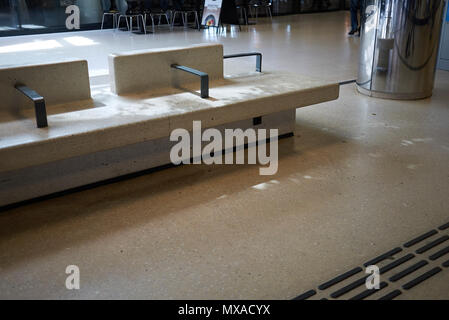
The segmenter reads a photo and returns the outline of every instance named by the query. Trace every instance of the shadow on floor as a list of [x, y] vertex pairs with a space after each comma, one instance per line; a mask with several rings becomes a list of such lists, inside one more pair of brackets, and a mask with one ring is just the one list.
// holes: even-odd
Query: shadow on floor
[[[326, 160], [304, 161], [300, 158], [309, 153], [318, 153], [342, 142], [342, 137], [314, 128], [313, 124], [297, 120], [296, 136], [279, 140], [279, 172], [272, 176], [259, 176], [259, 165], [185, 165], [165, 170], [71, 194], [18, 207], [0, 213], [0, 248], [7, 249], [9, 259], [2, 259], [1, 268], [10, 268], [21, 261], [55, 252], [68, 247], [75, 247], [105, 235], [146, 224], [160, 216], [178, 213], [187, 208], [210, 202], [226, 194], [237, 193], [267, 181], [280, 180], [298, 172], [310, 170], [310, 164], [318, 166], [327, 165]], [[150, 206], [142, 208], [142, 199]], [[129, 213], [123, 217], [123, 207]], [[57, 234], [57, 241], [53, 241], [55, 234]]]

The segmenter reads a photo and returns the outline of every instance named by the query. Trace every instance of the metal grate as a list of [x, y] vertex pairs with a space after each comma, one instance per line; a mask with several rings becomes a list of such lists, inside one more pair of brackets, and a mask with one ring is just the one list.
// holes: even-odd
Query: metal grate
[[[409, 290], [444, 270], [449, 267], [449, 260], [445, 261], [443, 259], [449, 257], [449, 235], [446, 230], [449, 229], [449, 222], [435, 229], [429, 231], [399, 246], [362, 264], [365, 267], [372, 265], [385, 264], [379, 268], [380, 275], [391, 272], [387, 282], [386, 277], [380, 284], [379, 289], [368, 289], [355, 293], [356, 289], [363, 287], [367, 278], [371, 275], [365, 275], [357, 279], [351, 279], [363, 272], [363, 268], [359, 266], [354, 268], [327, 281], [317, 286], [317, 290], [313, 289], [306, 292], [293, 299], [296, 300], [303, 300], [311, 298], [324, 300], [333, 299], [340, 299], [359, 300], [374, 296], [379, 300], [391, 300], [399, 296], [404, 292], [400, 290]], [[401, 289], [397, 289], [388, 292], [386, 288], [392, 285]], [[429, 270], [422, 272], [421, 269], [425, 267]], [[403, 265], [409, 265], [401, 269], [398, 268]], [[421, 247], [415, 248], [420, 243]], [[427, 239], [428, 243], [422, 243]], [[428, 251], [432, 251], [429, 256]], [[393, 260], [387, 264], [388, 260]]]

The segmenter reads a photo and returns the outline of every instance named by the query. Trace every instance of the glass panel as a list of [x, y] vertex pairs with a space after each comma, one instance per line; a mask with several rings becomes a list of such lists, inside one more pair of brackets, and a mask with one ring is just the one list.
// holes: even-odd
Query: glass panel
[[341, 5], [341, 1], [339, 0], [301, 0], [300, 2], [301, 8], [301, 12], [316, 12], [323, 11], [336, 10], [340, 9]]
[[8, 31], [17, 30], [18, 21], [17, 20], [17, 16], [13, 1], [11, 0], [0, 0], [0, 33], [3, 32]]
[[65, 12], [65, 8], [59, 0], [18, 0], [19, 4], [19, 12], [21, 19], [21, 25], [22, 29], [42, 29], [48, 27], [56, 27], [65, 26], [65, 21], [66, 17]]
[[109, 9], [110, 1], [106, 0], [0, 0], [0, 36], [19, 34], [38, 33], [66, 31], [66, 20], [68, 16], [65, 11], [68, 6], [73, 5], [77, 5], [80, 10], [80, 30], [87, 29], [97, 28], [101, 21], [104, 8]]

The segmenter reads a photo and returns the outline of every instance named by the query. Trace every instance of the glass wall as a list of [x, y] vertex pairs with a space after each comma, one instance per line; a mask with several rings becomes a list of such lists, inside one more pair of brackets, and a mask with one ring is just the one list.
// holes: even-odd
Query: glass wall
[[110, 2], [107, 0], [0, 0], [0, 36], [5, 36], [10, 35], [51, 32], [66, 31], [65, 22], [68, 16], [65, 11], [68, 5], [77, 5], [80, 9], [80, 26], [81, 30], [91, 29], [98, 26], [102, 19], [103, 8], [109, 8]]
[[327, 11], [343, 9], [345, 2], [340, 0], [301, 0], [300, 3], [300, 12], [316, 12]]
[[0, 34], [3, 32], [14, 30], [16, 28], [17, 22], [13, 9], [11, 5], [12, 0], [0, 0]]
[[329, 11], [336, 10], [349, 9], [349, 0], [272, 0], [273, 14], [276, 15], [290, 14], [305, 13], [316, 12]]
[[272, 3], [272, 11], [273, 15], [294, 14], [299, 13], [299, 5], [300, 1], [296, 0], [273, 0]]
[[[0, 0], [0, 36], [6, 36], [24, 34], [67, 31], [65, 24], [68, 15], [65, 12], [67, 6], [72, 5], [77, 5], [80, 9], [80, 26], [81, 30], [85, 30], [98, 28], [101, 22], [103, 11], [110, 8], [111, 0]], [[272, 11], [273, 15], [280, 15], [346, 9], [349, 0], [272, 0]], [[126, 0], [115, 0], [116, 5], [121, 12], [126, 11], [127, 7]], [[264, 10], [260, 10], [260, 14], [264, 16]]]

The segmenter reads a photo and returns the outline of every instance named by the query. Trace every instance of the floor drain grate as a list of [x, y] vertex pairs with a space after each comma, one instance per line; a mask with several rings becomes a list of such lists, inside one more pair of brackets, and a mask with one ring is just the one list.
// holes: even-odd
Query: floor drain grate
[[[392, 273], [388, 277], [388, 281], [381, 281], [378, 289], [365, 289], [365, 285], [367, 278], [371, 275], [367, 274], [362, 277], [354, 279], [352, 279], [365, 270], [362, 267], [358, 266], [327, 281], [317, 286], [317, 290], [313, 289], [306, 292], [293, 299], [295, 300], [305, 300], [310, 298], [322, 300], [337, 299], [361, 300], [373, 296], [379, 300], [391, 300], [399, 296], [404, 292], [400, 290], [409, 290], [444, 270], [440, 267], [449, 268], [449, 260], [441, 263], [440, 259], [449, 257], [449, 246], [443, 247], [449, 239], [449, 234], [446, 234], [445, 230], [449, 229], [449, 222], [435, 229], [429, 231], [383, 254], [364, 263], [363, 266], [378, 265], [380, 276], [390, 272]], [[393, 287], [391, 292], [385, 294], [382, 290], [390, 286]], [[413, 248], [419, 244], [424, 244], [417, 249]], [[399, 267], [406, 264], [405, 268], [399, 269]], [[429, 270], [421, 272], [424, 267]], [[426, 252], [430, 252], [428, 257]], [[416, 262], [417, 258], [421, 260]], [[353, 293], [352, 297], [349, 295]]]
[[403, 284], [403, 289], [408, 290], [412, 288], [422, 282], [426, 280], [436, 274], [442, 271], [443, 270], [439, 267], [436, 267], [431, 270], [425, 273], [409, 282], [404, 285]]
[[338, 283], [358, 273], [363, 271], [364, 270], [360, 267], [357, 267], [339, 276], [323, 284], [318, 287], [320, 290], [324, 290], [332, 286], [333, 285]]
[[423, 260], [415, 264], [408, 268], [396, 274], [389, 279], [391, 282], [395, 282], [414, 272], [427, 265], [428, 265], [428, 262], [424, 260]]
[[381, 300], [391, 300], [402, 294], [403, 293], [399, 290], [395, 290], [386, 295], [378, 299]]

